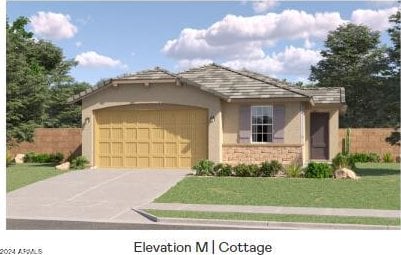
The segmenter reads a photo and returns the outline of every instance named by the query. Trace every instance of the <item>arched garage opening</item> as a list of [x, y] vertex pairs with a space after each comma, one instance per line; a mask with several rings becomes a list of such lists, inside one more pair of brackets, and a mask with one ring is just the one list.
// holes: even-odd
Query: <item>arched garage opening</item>
[[94, 133], [95, 165], [100, 168], [189, 168], [197, 162], [198, 160], [208, 158], [208, 110], [203, 108], [168, 104], [135, 104], [98, 109], [94, 111], [95, 122], [94, 129]]

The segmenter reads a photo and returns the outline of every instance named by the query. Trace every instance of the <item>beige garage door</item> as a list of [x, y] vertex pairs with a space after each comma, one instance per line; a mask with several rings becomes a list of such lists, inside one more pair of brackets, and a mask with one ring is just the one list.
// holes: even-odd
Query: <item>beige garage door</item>
[[195, 164], [198, 160], [207, 158], [207, 111], [198, 109], [140, 110], [126, 110], [122, 107], [100, 110], [95, 113], [95, 144], [96, 166], [106, 168], [189, 168]]

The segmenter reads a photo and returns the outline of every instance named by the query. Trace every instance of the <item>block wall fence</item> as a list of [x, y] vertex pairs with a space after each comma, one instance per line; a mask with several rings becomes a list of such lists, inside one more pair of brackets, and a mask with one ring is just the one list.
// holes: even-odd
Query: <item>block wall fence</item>
[[46, 153], [50, 153], [59, 152], [63, 153], [65, 159], [71, 155], [81, 155], [81, 128], [37, 128], [34, 132], [34, 142], [31, 143], [27, 142], [23, 142], [14, 147], [10, 150], [10, 154], [14, 156], [20, 153], [25, 154], [29, 152]]
[[[354, 153], [359, 152], [372, 152], [382, 155], [386, 153], [391, 153], [394, 159], [400, 158], [400, 146], [396, 145], [391, 146], [387, 141], [386, 143], [386, 138], [389, 137], [394, 130], [393, 128], [351, 128], [350, 138], [351, 142], [350, 147], [350, 152]], [[346, 129], [339, 129], [339, 143], [338, 147], [341, 152], [342, 146], [342, 141], [346, 136]]]
[[[47, 153], [62, 152], [66, 158], [71, 154], [76, 155], [81, 155], [81, 147], [82, 135], [81, 128], [36, 128], [34, 134], [34, 142], [32, 143], [24, 142], [12, 148], [9, 152], [13, 155], [30, 152]], [[384, 140], [395, 130], [391, 128], [356, 128], [351, 130], [351, 152], [373, 152], [382, 155], [386, 153], [391, 153], [395, 159], [400, 157], [400, 146], [396, 145], [392, 146]], [[245, 149], [249, 150], [249, 147], [243, 148], [234, 148], [238, 146], [227, 146], [223, 145], [224, 154], [226, 154], [224, 158], [227, 161], [235, 161], [239, 159], [234, 159], [240, 151]], [[298, 148], [294, 148], [279, 148], [281, 153], [286, 153], [291, 152], [285, 157], [281, 155], [283, 161], [294, 160], [299, 153]], [[338, 147], [340, 152], [343, 144], [342, 140], [346, 137], [346, 129], [339, 129], [339, 143]], [[256, 152], [263, 151], [267, 148], [255, 148]], [[262, 159], [257, 158], [257, 161]], [[274, 148], [273, 146], [268, 149]]]

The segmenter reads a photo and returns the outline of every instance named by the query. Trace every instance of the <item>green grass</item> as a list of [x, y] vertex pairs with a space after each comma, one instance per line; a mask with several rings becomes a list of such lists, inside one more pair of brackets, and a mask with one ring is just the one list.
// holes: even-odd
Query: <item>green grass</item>
[[154, 202], [165, 203], [211, 204], [290, 206], [309, 207], [350, 208], [385, 209], [400, 209], [400, 165], [396, 163], [380, 163], [374, 164], [373, 163], [357, 164], [356, 172], [362, 179], [356, 180], [315, 179], [297, 178], [253, 178], [219, 177], [187, 177], [160, 197]]
[[24, 164], [16, 164], [11, 166], [7, 168], [6, 173], [6, 178], [7, 182], [6, 187], [6, 191], [9, 192], [17, 189], [32, 183], [58, 175], [64, 173], [65, 171], [56, 170], [54, 165], [50, 164], [30, 163], [26, 163]]
[[247, 221], [267, 221], [290, 222], [326, 223], [349, 224], [383, 225], [386, 226], [400, 226], [400, 218], [386, 218], [364, 217], [355, 217], [333, 216], [298, 215], [267, 214], [251, 213], [238, 213], [216, 212], [205, 212], [183, 211], [155, 210], [148, 209], [146, 211], [158, 217], [173, 218], [185, 218], [208, 219], [240, 220]]

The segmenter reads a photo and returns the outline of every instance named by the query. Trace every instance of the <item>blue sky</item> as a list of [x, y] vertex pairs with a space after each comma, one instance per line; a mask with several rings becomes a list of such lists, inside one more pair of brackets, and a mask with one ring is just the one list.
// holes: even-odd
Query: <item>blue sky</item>
[[320, 54], [327, 32], [346, 22], [365, 24], [382, 32], [382, 43], [389, 43], [386, 34], [388, 15], [396, 11], [396, 2], [361, 2], [332, 2], [324, 1], [294, 2], [269, 0], [260, 2], [244, 1], [220, 2], [58, 2], [7, 2], [7, 16], [11, 22], [20, 15], [32, 19], [28, 29], [35, 33], [35, 37], [49, 40], [63, 49], [66, 58], [78, 60], [79, 64], [70, 73], [77, 81], [85, 81], [93, 84], [102, 79], [159, 66], [175, 72], [212, 62], [223, 64], [235, 68], [246, 68], [276, 77], [295, 81], [308, 79], [310, 66], [320, 60]]

